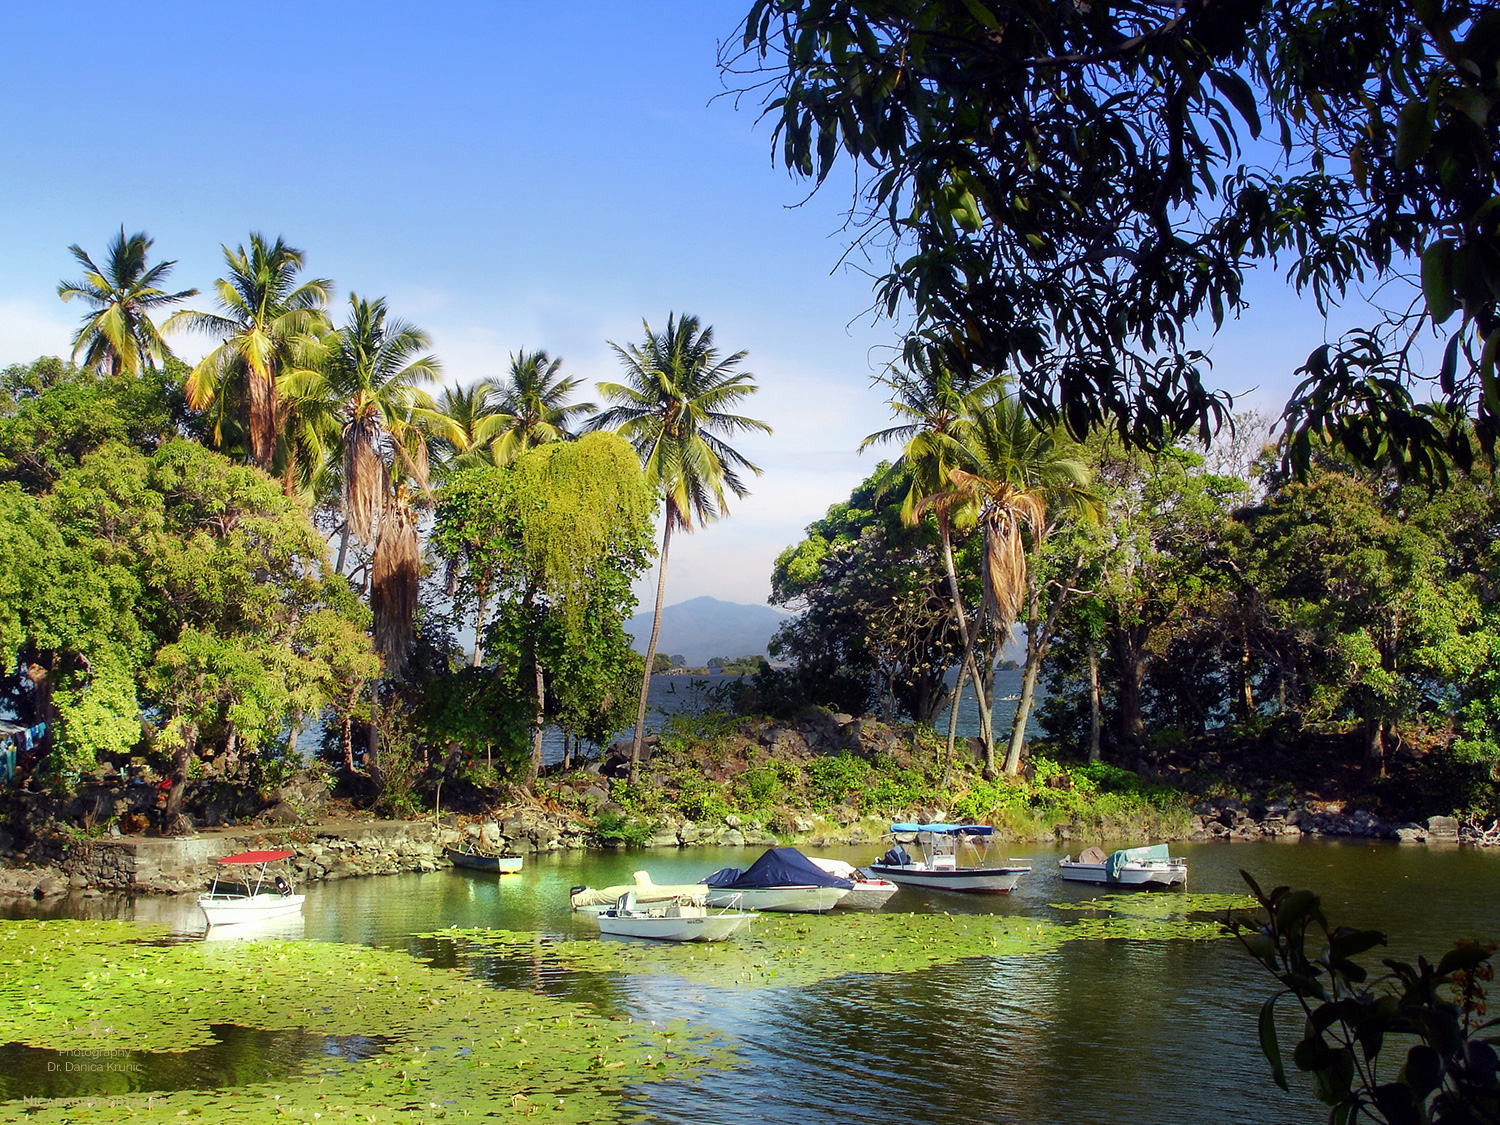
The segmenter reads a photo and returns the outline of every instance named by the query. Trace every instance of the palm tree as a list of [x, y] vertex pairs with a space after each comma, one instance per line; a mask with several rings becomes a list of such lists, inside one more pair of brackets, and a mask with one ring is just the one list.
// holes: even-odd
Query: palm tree
[[[1034, 550], [1049, 533], [1048, 510], [1069, 512], [1087, 520], [1097, 520], [1103, 510], [1099, 498], [1088, 489], [1092, 474], [1053, 433], [1033, 425], [1018, 400], [1002, 393], [964, 420], [959, 431], [967, 456], [967, 466], [949, 470], [949, 487], [929, 502], [968, 506], [976, 510], [984, 538], [982, 568], [985, 606], [999, 637], [1008, 636], [1027, 596], [1027, 535]], [[1041, 654], [1040, 647], [1029, 643], [1023, 687], [1004, 768], [1009, 776], [1018, 772], [1027, 712]], [[987, 756], [986, 770], [993, 773], [993, 760]]]
[[562, 358], [551, 359], [546, 351], [523, 352], [511, 355], [508, 377], [495, 384], [487, 404], [494, 412], [489, 431], [491, 457], [496, 465], [507, 465], [520, 454], [536, 446], [570, 437], [569, 426], [573, 419], [596, 410], [594, 403], [566, 404], [566, 400], [581, 383], [579, 378], [559, 379]]
[[434, 461], [450, 472], [488, 462], [488, 447], [499, 424], [499, 417], [493, 410], [494, 384], [489, 380], [482, 380], [465, 387], [445, 388], [437, 400], [436, 409], [444, 422], [434, 430], [429, 446]]
[[362, 545], [373, 546], [381, 536], [381, 520], [392, 496], [393, 473], [414, 480], [421, 491], [427, 488], [428, 450], [424, 428], [449, 438], [454, 430], [419, 384], [437, 381], [442, 370], [426, 333], [405, 321], [389, 318], [384, 298], [368, 302], [351, 293], [346, 325], [303, 346], [304, 366], [286, 372], [279, 385], [289, 412], [302, 421], [302, 430], [340, 461], [340, 508], [345, 521], [345, 536], [351, 533]]
[[189, 329], [220, 337], [223, 341], [192, 369], [186, 384], [189, 405], [201, 410], [218, 401], [222, 417], [227, 396], [242, 393], [250, 463], [269, 471], [273, 467], [283, 419], [277, 382], [282, 373], [298, 366], [303, 352], [328, 325], [324, 310], [332, 289], [331, 281], [316, 278], [297, 284], [297, 275], [304, 266], [304, 254], [279, 238], [272, 245], [259, 233], [250, 234], [250, 249], [222, 247], [229, 275], [214, 282], [222, 314], [186, 310], [173, 315], [164, 326], [165, 330]]
[[988, 770], [993, 773], [993, 730], [985, 678], [979, 675], [973, 658], [974, 638], [960, 592], [952, 546], [953, 526], [972, 523], [973, 508], [950, 492], [950, 471], [971, 459], [962, 439], [964, 424], [992, 398], [1000, 382], [992, 378], [977, 385], [957, 375], [944, 358], [940, 347], [915, 341], [906, 350], [904, 363], [892, 363], [877, 380], [893, 390], [888, 403], [900, 424], [866, 437], [859, 446], [861, 452], [872, 445], [892, 441], [904, 442], [900, 460], [910, 468], [910, 483], [900, 511], [904, 522], [914, 527], [928, 509], [935, 515], [954, 614], [963, 648], [959, 675], [950, 705], [946, 758], [951, 764], [956, 732], [957, 715], [966, 678], [973, 682]]
[[766, 422], [726, 412], [727, 408], [757, 390], [752, 374], [735, 370], [748, 353], [741, 351], [721, 359], [713, 343], [713, 327], [701, 328], [697, 318], [685, 313], [679, 320], [670, 314], [665, 330], [656, 334], [646, 321], [644, 343], [623, 348], [611, 342], [625, 370], [626, 383], [600, 383], [600, 394], [612, 405], [589, 421], [590, 429], [613, 428], [634, 445], [648, 479], [665, 499], [665, 516], [652, 632], [648, 646], [631, 754], [630, 779], [634, 780], [641, 748], [652, 667], [659, 637], [670, 538], [675, 527], [691, 534], [695, 518], [701, 525], [728, 514], [726, 491], [741, 499], [749, 492], [738, 471], [744, 468], [757, 475], [762, 471], [725, 442], [722, 437], [752, 431], [772, 433]]
[[81, 281], [59, 283], [58, 294], [64, 302], [79, 297], [91, 308], [73, 339], [73, 357], [83, 350], [85, 364], [116, 377], [125, 372], [138, 373], [146, 363], [155, 367], [169, 351], [149, 316], [152, 311], [198, 294], [196, 288], [169, 294], [156, 286], [169, 275], [176, 261], [166, 261], [147, 267], [147, 256], [154, 241], [143, 231], [126, 237], [123, 226], [110, 245], [103, 270], [76, 243], [68, 249], [86, 272]]
[[[370, 574], [375, 650], [382, 656], [384, 676], [399, 677], [411, 650], [420, 571], [420, 550], [414, 509], [427, 488], [428, 456], [424, 427], [446, 427], [431, 397], [417, 385], [437, 381], [441, 370], [426, 333], [404, 321], [388, 318], [384, 298], [368, 302], [351, 293], [347, 324], [307, 347], [308, 365], [283, 375], [281, 387], [291, 412], [303, 419], [307, 432], [327, 435], [329, 447], [339, 456], [344, 527], [337, 567], [341, 573], [349, 534], [373, 549]], [[373, 772], [379, 773], [378, 727], [379, 683], [373, 689], [368, 761]]]

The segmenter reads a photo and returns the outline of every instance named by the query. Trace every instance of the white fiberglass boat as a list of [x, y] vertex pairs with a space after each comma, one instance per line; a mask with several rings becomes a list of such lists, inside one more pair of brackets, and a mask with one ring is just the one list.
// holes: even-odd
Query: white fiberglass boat
[[705, 903], [706, 895], [701, 888], [696, 894], [679, 896], [673, 900], [644, 906], [637, 904], [633, 890], [624, 893], [612, 908], [594, 913], [601, 935], [681, 942], [702, 942], [727, 940], [748, 926], [754, 915], [744, 911], [726, 910], [711, 914]]
[[1187, 885], [1186, 859], [1171, 856], [1167, 845], [1159, 844], [1122, 850], [1106, 855], [1101, 848], [1093, 847], [1081, 851], [1076, 859], [1066, 857], [1059, 862], [1059, 874], [1066, 880], [1119, 887], [1160, 888]]
[[[197, 902], [210, 927], [257, 922], [295, 914], [301, 911], [305, 896], [294, 893], [284, 874], [267, 877], [270, 864], [282, 862], [294, 854], [289, 851], [252, 851], [221, 858], [210, 892], [199, 896]], [[220, 884], [232, 873], [234, 890], [220, 890]]]
[[897, 884], [884, 879], [869, 879], [855, 866], [841, 860], [808, 856], [810, 861], [821, 869], [833, 875], [853, 881], [853, 887], [837, 904], [840, 909], [880, 910], [889, 898], [899, 890]]
[[921, 859], [909, 855], [899, 841], [878, 860], [866, 866], [872, 876], [889, 880], [899, 885], [968, 893], [1008, 894], [1031, 868], [1028, 863], [998, 862], [989, 857], [995, 840], [993, 827], [985, 825], [925, 824], [900, 823], [891, 825], [892, 836], [910, 836], [922, 849]]
[[795, 848], [770, 848], [747, 869], [725, 868], [705, 878], [709, 906], [737, 905], [745, 909], [782, 912], [824, 913], [831, 909], [853, 890], [852, 880], [830, 874], [817, 866]]

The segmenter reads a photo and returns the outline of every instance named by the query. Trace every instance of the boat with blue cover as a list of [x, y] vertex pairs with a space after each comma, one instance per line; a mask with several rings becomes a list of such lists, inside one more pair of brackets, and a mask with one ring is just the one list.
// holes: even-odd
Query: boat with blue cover
[[[991, 855], [996, 839], [994, 827], [985, 825], [937, 823], [895, 823], [889, 830], [895, 841], [891, 849], [866, 867], [872, 876], [889, 880], [899, 885], [968, 893], [1004, 894], [1013, 891], [1022, 876], [1031, 871], [1031, 864], [1012, 860], [1001, 862]], [[921, 849], [921, 858], [910, 855], [903, 844], [911, 842]]]
[[1077, 858], [1065, 857], [1059, 863], [1060, 876], [1066, 880], [1124, 888], [1162, 888], [1187, 885], [1186, 859], [1171, 856], [1168, 844], [1157, 844], [1119, 850], [1107, 855], [1100, 848], [1092, 847], [1080, 852]]
[[747, 869], [724, 868], [705, 878], [702, 882], [708, 886], [707, 902], [709, 906], [736, 906], [751, 910], [786, 912], [824, 913], [836, 906], [855, 887], [852, 880], [831, 874], [821, 869], [795, 848], [770, 848]]

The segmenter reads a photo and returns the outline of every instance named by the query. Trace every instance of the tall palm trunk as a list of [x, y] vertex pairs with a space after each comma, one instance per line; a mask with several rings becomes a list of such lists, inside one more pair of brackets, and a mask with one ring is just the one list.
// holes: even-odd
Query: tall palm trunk
[[537, 706], [537, 716], [534, 726], [530, 769], [528, 781], [533, 782], [540, 776], [542, 765], [542, 742], [546, 723], [545, 714], [545, 683], [544, 672], [538, 653], [535, 662], [535, 691]]
[[951, 702], [946, 748], [946, 758], [941, 788], [946, 788], [950, 782], [956, 737], [958, 714], [967, 675], [967, 669], [961, 662]]
[[1089, 744], [1089, 763], [1095, 763], [1101, 760], [1102, 706], [1099, 673], [1099, 658], [1097, 645], [1091, 640], [1087, 647], [1089, 678], [1090, 725]]
[[632, 784], [636, 779], [639, 759], [642, 745], [652, 667], [658, 644], [664, 596], [669, 545], [675, 513], [674, 506], [669, 498], [666, 508], [666, 515], [659, 566], [659, 572], [652, 631], [645, 657], [645, 665], [630, 759], [629, 780]]
[[264, 377], [250, 371], [247, 380], [247, 427], [250, 444], [251, 463], [269, 473], [273, 463], [278, 429], [278, 407], [274, 373], [268, 372]]
[[984, 773], [987, 778], [995, 777], [994, 742], [990, 710], [984, 686], [985, 682], [974, 665], [972, 635], [962, 603], [947, 523], [944, 519], [940, 524], [940, 534], [943, 550], [943, 559], [956, 619], [964, 647], [962, 667], [967, 671], [973, 683], [980, 722], [981, 738], [984, 746], [985, 762]]

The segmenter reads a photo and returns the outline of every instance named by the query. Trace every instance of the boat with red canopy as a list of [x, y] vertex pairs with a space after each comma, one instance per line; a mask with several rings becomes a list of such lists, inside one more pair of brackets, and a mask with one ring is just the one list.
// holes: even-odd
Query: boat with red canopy
[[[270, 871], [271, 865], [281, 863], [294, 855], [289, 851], [262, 850], [241, 853], [221, 858], [209, 893], [199, 896], [198, 903], [210, 927], [261, 921], [301, 912], [305, 896], [295, 893], [284, 873]], [[221, 882], [228, 885], [221, 891]]]

